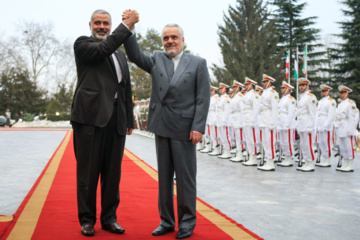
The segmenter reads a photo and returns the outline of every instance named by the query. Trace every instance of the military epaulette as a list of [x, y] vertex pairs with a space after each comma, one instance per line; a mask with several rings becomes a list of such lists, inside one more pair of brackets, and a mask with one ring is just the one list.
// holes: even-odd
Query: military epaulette
[[306, 95], [313, 96], [315, 95], [311, 93], [309, 93]]
[[226, 95], [225, 98], [229, 98], [230, 97]]
[[330, 101], [335, 100], [333, 98], [329, 97], [329, 99]]
[[240, 93], [238, 95], [239, 97], [243, 97], [244, 95]]
[[349, 103], [352, 104], [354, 103], [354, 101], [350, 100], [349, 99]]
[[290, 94], [289, 97], [290, 99], [294, 99], [293, 98]]
[[276, 91], [272, 89], [273, 90], [269, 90], [272, 92], [276, 92]]
[[215, 95], [215, 98], [218, 99], [220, 97], [217, 95]]

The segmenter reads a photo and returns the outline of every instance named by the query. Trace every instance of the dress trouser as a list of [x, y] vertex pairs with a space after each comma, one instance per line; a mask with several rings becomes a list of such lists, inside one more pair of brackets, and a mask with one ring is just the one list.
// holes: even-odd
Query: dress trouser
[[250, 126], [246, 126], [244, 127], [246, 139], [247, 150], [249, 153], [250, 154], [257, 154], [258, 148], [257, 150], [257, 145], [260, 141], [259, 140], [259, 131], [257, 131], [255, 127]]
[[212, 145], [213, 147], [218, 145], [219, 144], [218, 139], [218, 127], [215, 125], [210, 125], [210, 134]]
[[313, 148], [314, 138], [315, 138], [312, 132], [299, 132], [300, 136], [300, 145], [303, 156], [303, 160], [304, 159], [308, 161], [314, 161], [315, 159]]
[[207, 145], [208, 144], [210, 143], [210, 126], [208, 123], [206, 126], [205, 134], [203, 135], [203, 139]]
[[219, 126], [218, 129], [220, 133], [220, 138], [221, 144], [222, 144], [224, 149], [230, 149], [232, 148], [231, 143], [231, 138], [230, 136], [232, 132], [229, 127], [225, 126]]
[[333, 131], [319, 131], [318, 134], [318, 140], [321, 153], [322, 156], [330, 157], [332, 156], [333, 138]]
[[284, 156], [293, 156], [294, 146], [293, 148], [294, 140], [294, 133], [293, 129], [287, 129], [285, 130], [279, 130], [279, 136], [281, 151]]
[[264, 149], [265, 153], [265, 159], [275, 159], [276, 151], [275, 147], [276, 137], [276, 129], [271, 129], [267, 127], [262, 127], [261, 130], [262, 138], [262, 145]]
[[158, 204], [160, 217], [161, 219], [160, 225], [169, 228], [175, 226], [174, 204], [173, 200], [174, 188], [174, 183], [173, 179], [175, 171], [176, 177], [177, 199], [178, 220], [179, 228], [188, 228], [193, 229], [196, 224], [196, 174], [197, 170], [196, 157], [196, 146], [189, 140], [181, 140], [155, 135], [156, 150], [157, 156], [158, 173], [159, 181], [158, 180], [159, 187]]
[[346, 137], [339, 137], [338, 140], [340, 150], [340, 154], [341, 154], [343, 158], [348, 160], [350, 159], [354, 159], [355, 157], [354, 147], [354, 143], [353, 136], [350, 136]]
[[244, 150], [245, 148], [244, 144], [241, 143], [245, 141], [244, 133], [244, 129], [242, 128], [234, 128], [235, 136], [236, 145], [236, 149], [239, 151]]
[[74, 140], [74, 148], [77, 164], [77, 189], [78, 217], [81, 225], [86, 223], [95, 224], [96, 220], [96, 198], [98, 181], [100, 176], [101, 188], [101, 211], [100, 220], [102, 225], [112, 223], [117, 221], [116, 211], [120, 201], [119, 192], [119, 186], [121, 174], [121, 164], [124, 150], [125, 136], [119, 136], [117, 129], [117, 105], [115, 104], [113, 108], [113, 112], [110, 120], [105, 127], [98, 127], [86, 125], [74, 122], [72, 124], [74, 132], [73, 136]]

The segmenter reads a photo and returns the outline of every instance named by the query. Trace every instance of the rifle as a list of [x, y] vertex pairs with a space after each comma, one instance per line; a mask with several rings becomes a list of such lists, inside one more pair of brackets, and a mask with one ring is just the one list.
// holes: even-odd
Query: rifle
[[278, 147], [277, 151], [279, 155], [278, 156], [278, 163], [281, 163], [282, 161], [282, 151], [281, 147], [280, 142], [276, 142], [276, 146]]
[[264, 161], [265, 155], [264, 148], [261, 142], [260, 144], [261, 148], [262, 158], [261, 157], [259, 166], [263, 166], [264, 165]]
[[341, 154], [339, 145], [335, 145], [336, 148], [337, 146], [338, 151], [336, 155], [335, 153], [335, 157], [338, 156], [339, 156], [339, 158], [337, 166], [339, 168], [341, 168], [342, 164], [342, 155]]
[[249, 152], [247, 148], [246, 141], [241, 141], [240, 144], [245, 146], [245, 148], [246, 149], [242, 150], [242, 155], [245, 150], [246, 152], [246, 154], [244, 162], [245, 160], [245, 162], [249, 160]]
[[302, 162], [303, 156], [302, 151], [301, 144], [299, 144], [299, 158], [298, 167], [302, 167]]
[[317, 164], [320, 163], [321, 151], [319, 144], [320, 143], [315, 143], [316, 147], [317, 145], [317, 150], [314, 152], [319, 154], [317, 154], [316, 162]]

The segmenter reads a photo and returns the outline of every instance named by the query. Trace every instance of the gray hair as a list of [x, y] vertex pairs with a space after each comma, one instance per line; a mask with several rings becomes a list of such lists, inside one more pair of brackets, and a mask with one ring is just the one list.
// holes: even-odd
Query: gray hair
[[164, 29], [168, 27], [177, 27], [179, 29], [181, 36], [182, 39], [184, 36], [184, 32], [181, 26], [177, 24], [167, 24], [162, 30], [162, 37], [164, 33]]
[[98, 13], [101, 14], [105, 14], [109, 15], [110, 19], [110, 24], [112, 23], [111, 19], [112, 21], [110, 13], [102, 9], [97, 9], [99, 10], [95, 10], [92, 14], [90, 20], [91, 23], [93, 20], [93, 16]]

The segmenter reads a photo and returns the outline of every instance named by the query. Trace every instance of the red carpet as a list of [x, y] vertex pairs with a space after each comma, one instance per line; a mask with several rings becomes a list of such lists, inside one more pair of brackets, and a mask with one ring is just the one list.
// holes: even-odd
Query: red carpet
[[[0, 216], [0, 239], [42, 239], [46, 240], [55, 239], [89, 239], [81, 235], [77, 217], [76, 200], [76, 164], [73, 150], [72, 131], [68, 131], [68, 133], [39, 178], [15, 214], [14, 220], [1, 221]], [[101, 230], [99, 220], [95, 226], [95, 239], [175, 239], [176, 232], [159, 237], [154, 237], [150, 234], [158, 225], [160, 221], [157, 208], [157, 174], [155, 170], [126, 150], [122, 166], [122, 177], [120, 187], [120, 205], [117, 211], [118, 223], [127, 230], [124, 234], [120, 236]], [[199, 199], [197, 203], [198, 217], [197, 224], [191, 239], [262, 239]], [[98, 200], [98, 213], [100, 209], [100, 204]]]

